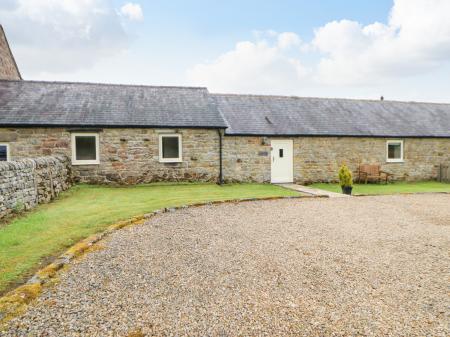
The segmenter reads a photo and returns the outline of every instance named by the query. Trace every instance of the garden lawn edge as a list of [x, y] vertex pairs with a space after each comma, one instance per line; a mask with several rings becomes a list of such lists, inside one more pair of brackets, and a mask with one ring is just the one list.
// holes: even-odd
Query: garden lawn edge
[[24, 284], [10, 291], [0, 298], [0, 331], [4, 330], [10, 320], [24, 312], [29, 304], [41, 294], [44, 287], [55, 283], [49, 282], [56, 278], [58, 272], [68, 265], [72, 260], [89, 252], [94, 245], [108, 235], [125, 227], [144, 224], [149, 219], [156, 215], [187, 208], [228, 203], [235, 203], [255, 201], [286, 199], [317, 198], [322, 196], [313, 197], [300, 195], [298, 196], [284, 196], [238, 199], [222, 200], [203, 202], [161, 209], [112, 224], [106, 230], [90, 236], [80, 241], [69, 248], [51, 263], [37, 272]]
[[369, 194], [366, 193], [362, 194], [352, 194], [352, 196], [357, 197], [365, 197], [384, 196], [403, 195], [423, 195], [442, 194], [450, 194], [450, 192], [441, 191], [433, 192], [407, 192], [389, 193]]

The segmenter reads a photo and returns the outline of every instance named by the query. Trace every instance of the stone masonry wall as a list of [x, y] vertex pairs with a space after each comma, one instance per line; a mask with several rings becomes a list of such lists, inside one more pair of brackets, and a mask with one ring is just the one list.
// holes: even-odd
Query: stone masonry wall
[[[160, 181], [217, 181], [219, 173], [219, 138], [217, 130], [197, 129], [175, 129], [169, 130], [159, 129], [116, 128], [99, 130], [100, 152], [100, 165], [76, 165], [72, 167], [74, 179], [79, 182], [98, 183], [111, 183], [130, 184]], [[22, 158], [48, 155], [63, 154], [71, 158], [71, 134], [66, 128], [0, 128], [0, 143], [5, 142], [10, 143], [10, 153], [12, 158]], [[159, 133], [178, 133], [182, 135], [182, 151], [183, 161], [179, 163], [159, 163]]]
[[404, 163], [386, 163], [386, 144], [387, 138], [317, 137], [285, 137], [281, 138], [224, 136], [224, 181], [243, 181], [270, 182], [271, 139], [293, 139], [294, 149], [294, 180], [299, 183], [324, 182], [332, 182], [337, 180], [337, 172], [340, 165], [345, 162], [354, 173], [357, 169], [358, 165], [362, 163], [375, 164], [382, 164], [382, 169], [393, 174], [395, 180], [431, 180], [437, 177], [439, 164], [450, 162], [450, 139], [414, 139], [410, 138], [404, 139]]
[[13, 56], [9, 48], [3, 29], [0, 24], [0, 79], [15, 80], [21, 80], [20, 75], [16, 67]]
[[44, 157], [33, 159], [23, 159], [18, 161], [6, 162], [0, 162], [0, 219], [12, 212], [30, 209], [41, 203], [46, 203], [58, 196], [60, 192], [66, 190], [71, 186], [72, 182], [70, 163], [67, 157], [61, 156], [55, 157]]
[[[118, 128], [100, 130], [100, 165], [71, 166], [75, 181], [95, 183], [111, 183], [130, 184], [160, 181], [217, 181], [219, 170], [219, 139], [217, 130], [195, 129], [173, 129], [175, 130]], [[396, 180], [423, 180], [436, 179], [439, 163], [450, 163], [450, 139], [404, 139], [404, 163], [386, 163], [386, 138], [316, 137], [285, 137], [277, 139], [292, 139], [294, 144], [294, 178], [296, 182], [303, 183], [336, 181], [338, 168], [344, 162], [355, 172], [360, 163], [378, 163], [382, 165], [382, 169], [394, 174]], [[223, 143], [223, 165], [225, 181], [253, 182], [270, 182], [270, 137], [251, 137], [225, 136]], [[12, 159], [61, 154], [71, 157], [71, 134], [66, 128], [0, 128], [0, 143], [9, 143]], [[158, 146], [159, 134], [165, 132], [181, 133], [182, 138], [183, 163], [160, 163]]]

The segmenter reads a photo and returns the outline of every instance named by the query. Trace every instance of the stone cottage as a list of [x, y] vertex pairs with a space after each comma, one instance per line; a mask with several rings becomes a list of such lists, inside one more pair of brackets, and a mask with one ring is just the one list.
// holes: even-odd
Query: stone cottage
[[362, 164], [380, 164], [383, 170], [392, 173], [397, 180], [425, 180], [436, 179], [440, 163], [450, 163], [450, 104], [403, 102], [380, 100], [363, 100], [244, 95], [222, 95], [212, 94], [217, 106], [227, 123], [224, 140], [224, 179], [242, 181], [287, 182], [294, 181], [303, 183], [335, 181], [339, 166], [344, 162], [354, 171]]
[[31, 81], [22, 81], [3, 33], [0, 36], [0, 161], [47, 155], [64, 155], [70, 158], [74, 179], [84, 182], [129, 184], [158, 181], [175, 181], [298, 182], [335, 181], [338, 168], [344, 162], [354, 170], [362, 163], [378, 163], [396, 179], [423, 180], [436, 178], [439, 164], [450, 162], [450, 104], [291, 97], [278, 96], [237, 95], [211, 94], [206, 88], [190, 87], [174, 87]]
[[220, 134], [227, 127], [206, 88], [133, 86], [78, 83], [63, 83], [24, 81], [0, 81], [0, 143], [7, 148], [7, 159], [63, 154], [71, 158], [73, 174], [78, 181], [105, 183], [109, 182], [134, 183], [171, 180], [217, 181], [220, 171]]

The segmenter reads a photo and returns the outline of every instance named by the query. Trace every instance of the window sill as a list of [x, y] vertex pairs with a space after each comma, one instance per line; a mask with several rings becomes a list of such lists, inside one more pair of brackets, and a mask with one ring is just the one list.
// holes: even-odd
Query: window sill
[[389, 164], [396, 163], [403, 163], [406, 161], [402, 160], [388, 160], [385, 162]]
[[75, 166], [79, 166], [94, 165], [98, 165], [101, 163], [98, 161], [75, 161], [77, 162], [72, 161], [72, 165]]
[[172, 160], [159, 160], [160, 163], [180, 163], [184, 162], [180, 159], [176, 159]]

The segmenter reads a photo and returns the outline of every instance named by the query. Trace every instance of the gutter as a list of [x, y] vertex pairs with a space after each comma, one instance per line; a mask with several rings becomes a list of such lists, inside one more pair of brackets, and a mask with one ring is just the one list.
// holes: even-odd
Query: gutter
[[216, 129], [226, 129], [226, 126], [207, 126], [197, 125], [193, 126], [173, 125], [160, 125], [144, 124], [140, 125], [132, 124], [117, 124], [113, 125], [103, 124], [66, 124], [62, 123], [60, 124], [38, 123], [34, 124], [30, 123], [26, 124], [16, 123], [4, 123], [0, 122], [0, 127], [9, 128], [58, 128], [77, 129], [79, 130], [92, 128], [99, 129], [115, 129], [120, 128], [143, 129], [151, 128], [154, 129], [167, 129], [165, 128], [174, 129], [209, 129], [207, 130]]
[[225, 137], [263, 137], [284, 138], [293, 137], [316, 138], [321, 138], [319, 137], [328, 138], [376, 138], [410, 138], [415, 139], [419, 138], [432, 139], [446, 139], [450, 138], [450, 134], [448, 135], [412, 135], [369, 135], [371, 134], [363, 135], [358, 135], [336, 134], [269, 134], [259, 133], [261, 134], [245, 133], [225, 133]]
[[223, 185], [223, 144], [222, 133], [220, 129], [218, 129], [219, 141], [219, 177], [218, 182], [219, 180], [219, 185]]

